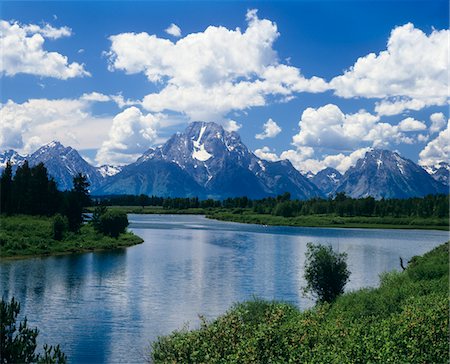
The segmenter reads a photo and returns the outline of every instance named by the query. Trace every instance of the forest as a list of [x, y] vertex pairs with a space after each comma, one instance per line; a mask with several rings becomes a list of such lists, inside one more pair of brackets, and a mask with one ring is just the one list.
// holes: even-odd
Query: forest
[[195, 209], [230, 209], [239, 214], [239, 209], [248, 209], [257, 214], [268, 214], [276, 216], [289, 217], [328, 214], [340, 216], [397, 217], [445, 218], [449, 216], [449, 195], [429, 195], [422, 198], [394, 199], [386, 199], [376, 200], [372, 197], [355, 199], [347, 196], [343, 193], [339, 193], [328, 199], [317, 198], [309, 200], [292, 200], [288, 192], [275, 197], [269, 197], [257, 200], [252, 200], [244, 196], [219, 200], [208, 199], [200, 201], [197, 197], [185, 198], [175, 198], [139, 195], [103, 196], [94, 198], [95, 203], [107, 206], [139, 206], [143, 207], [150, 206], [154, 207], [158, 206], [164, 209], [176, 209], [180, 210]]
[[79, 174], [75, 176], [73, 180], [74, 184], [72, 190], [63, 192], [58, 190], [55, 180], [49, 177], [43, 162], [31, 168], [26, 160], [23, 165], [18, 167], [15, 174], [13, 176], [12, 165], [8, 163], [0, 178], [0, 188], [1, 192], [0, 207], [0, 211], [7, 215], [13, 215], [18, 214], [27, 215], [50, 216], [57, 214], [61, 214], [67, 218], [69, 230], [75, 232], [79, 230], [83, 221], [82, 213], [84, 208], [91, 204], [88, 187], [89, 187], [86, 176]]

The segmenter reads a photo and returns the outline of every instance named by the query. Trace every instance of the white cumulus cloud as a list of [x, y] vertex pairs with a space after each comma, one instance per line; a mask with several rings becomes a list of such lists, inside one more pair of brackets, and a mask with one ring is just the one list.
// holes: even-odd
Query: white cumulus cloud
[[282, 153], [280, 157], [282, 159], [289, 159], [296, 169], [297, 169], [303, 173], [310, 171], [316, 173], [325, 168], [330, 167], [334, 168], [341, 173], [345, 173], [350, 167], [355, 165], [358, 160], [364, 157], [365, 153], [372, 148], [361, 148], [346, 154], [342, 153], [326, 155], [324, 158], [314, 158], [312, 157], [314, 153], [312, 149], [302, 147], [295, 150], [288, 150]]
[[104, 141], [96, 156], [96, 160], [101, 164], [126, 164], [134, 161], [145, 151], [149, 148], [152, 143], [157, 137], [157, 130], [164, 115], [160, 114], [143, 114], [138, 108], [133, 106], [126, 109], [114, 117], [108, 136], [108, 140]]
[[263, 139], [276, 137], [282, 130], [277, 123], [270, 118], [269, 118], [266, 123], [263, 124], [263, 132], [255, 135], [256, 140], [257, 139]]
[[426, 125], [422, 122], [410, 117], [403, 119], [398, 125], [399, 130], [402, 131], [406, 132], [415, 131], [420, 131], [425, 130], [427, 129]]
[[431, 105], [443, 105], [447, 102], [448, 84], [448, 46], [449, 30], [434, 30], [428, 35], [413, 26], [412, 22], [393, 29], [387, 43], [387, 49], [377, 54], [371, 53], [358, 59], [354, 65], [343, 74], [332, 79], [329, 83], [337, 95], [345, 98], [356, 97], [378, 98], [383, 99], [375, 108], [379, 115], [392, 115], [400, 113], [407, 109], [418, 110]]
[[353, 114], [344, 114], [337, 105], [332, 104], [328, 104], [318, 108], [308, 108], [303, 111], [299, 125], [300, 128], [299, 133], [293, 136], [293, 145], [298, 147], [305, 146], [343, 151], [347, 151], [351, 149], [369, 147], [386, 147], [393, 143], [397, 144], [404, 143], [410, 144], [414, 143], [414, 138], [404, 133], [427, 129], [424, 123], [411, 118], [404, 119], [400, 124], [396, 125], [381, 121], [379, 116], [371, 114], [364, 110], [358, 112]]
[[22, 73], [46, 77], [52, 77], [60, 79], [65, 79], [77, 77], [90, 76], [89, 72], [85, 70], [84, 65], [75, 62], [69, 63], [68, 58], [60, 53], [46, 51], [44, 48], [45, 38], [50, 39], [55, 39], [72, 35], [71, 31], [68, 27], [55, 28], [47, 24], [43, 27], [36, 25], [22, 25], [17, 22], [11, 22], [0, 20], [0, 48], [2, 52], [2, 57], [0, 57], [0, 73], [9, 76], [13, 76], [19, 73]]
[[101, 94], [93, 93], [84, 95], [77, 99], [31, 99], [23, 103], [17, 103], [11, 100], [0, 106], [0, 149], [15, 149], [21, 152], [26, 153], [33, 150], [33, 146], [54, 140], [58, 140], [64, 144], [83, 149], [96, 148], [105, 137], [104, 131], [109, 128], [112, 118], [104, 117], [97, 117], [92, 114], [92, 104], [102, 99]]
[[236, 132], [243, 126], [234, 120], [227, 120], [223, 123], [223, 127], [226, 131], [231, 132]]
[[261, 159], [274, 162], [275, 161], [279, 161], [280, 159], [275, 152], [272, 151], [269, 147], [265, 146], [263, 147], [255, 150], [254, 153], [255, 155]]
[[306, 79], [297, 68], [279, 63], [273, 44], [279, 35], [276, 24], [269, 20], [257, 18], [256, 10], [249, 10], [246, 17], [248, 25], [244, 32], [238, 28], [233, 30], [220, 26], [210, 26], [202, 32], [189, 34], [175, 42], [145, 33], [121, 33], [110, 37], [111, 45], [109, 53], [110, 70], [122, 70], [129, 74], [144, 73], [150, 82], [161, 85], [161, 91], [150, 94], [144, 97], [142, 105], [147, 111], [158, 112], [169, 110], [184, 114], [192, 120], [222, 121], [230, 111], [241, 111], [251, 107], [266, 105], [268, 96], [275, 96], [282, 101], [287, 99], [297, 92], [321, 92], [329, 88], [324, 80], [317, 77]]
[[442, 161], [449, 163], [450, 159], [450, 119], [448, 119], [446, 128], [440, 132], [436, 138], [430, 141], [420, 153], [419, 156], [419, 164], [422, 165], [429, 166], [434, 165]]
[[169, 27], [165, 29], [165, 31], [166, 33], [175, 37], [180, 37], [181, 35], [181, 30], [176, 24], [172, 23]]
[[441, 112], [437, 113], [433, 113], [430, 117], [431, 124], [430, 129], [430, 133], [435, 133], [439, 131], [445, 127], [446, 120], [445, 115]]

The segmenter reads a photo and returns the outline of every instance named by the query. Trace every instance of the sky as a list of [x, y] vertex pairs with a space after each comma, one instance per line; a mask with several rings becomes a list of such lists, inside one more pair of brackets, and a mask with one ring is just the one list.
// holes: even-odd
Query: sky
[[243, 142], [259, 157], [269, 160], [289, 159], [298, 170], [315, 172], [330, 166], [344, 172], [372, 147], [398, 151], [401, 155], [423, 165], [430, 165], [449, 160], [448, 64], [449, 10], [448, 1], [387, 1], [315, 1], [304, 1], [160, 1], [75, 1], [1, 1], [0, 45], [2, 53], [0, 61], [1, 102], [0, 107], [0, 149], [14, 149], [24, 155], [53, 140], [76, 149], [93, 165], [132, 163], [150, 147], [158, 146], [193, 121], [214, 121], [240, 134]]

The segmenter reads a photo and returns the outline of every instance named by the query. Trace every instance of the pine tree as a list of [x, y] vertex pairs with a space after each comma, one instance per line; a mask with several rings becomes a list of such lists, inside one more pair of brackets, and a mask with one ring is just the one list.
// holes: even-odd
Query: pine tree
[[5, 169], [2, 174], [0, 182], [0, 212], [10, 214], [12, 211], [12, 172], [12, 167], [10, 162], [8, 161], [6, 165]]

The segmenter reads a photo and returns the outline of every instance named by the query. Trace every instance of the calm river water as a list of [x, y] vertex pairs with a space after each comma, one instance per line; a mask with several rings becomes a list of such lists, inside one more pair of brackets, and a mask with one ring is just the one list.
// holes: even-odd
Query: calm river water
[[30, 325], [40, 327], [39, 343], [60, 344], [72, 363], [89, 363], [142, 362], [149, 343], [157, 337], [186, 326], [192, 328], [198, 325], [198, 314], [213, 318], [223, 313], [235, 302], [257, 297], [289, 301], [303, 309], [312, 306], [312, 301], [302, 296], [304, 256], [307, 242], [329, 243], [337, 250], [348, 253], [349, 268], [352, 273], [346, 290], [378, 285], [380, 272], [399, 268], [399, 255], [406, 261], [414, 255], [422, 254], [449, 239], [448, 232], [415, 230], [380, 230], [268, 227], [213, 221], [200, 216], [187, 216], [129, 215], [131, 230], [146, 240], [143, 244], [126, 249], [107, 252], [70, 255], [1, 262], [0, 280], [2, 296], [8, 299], [14, 295], [21, 303], [22, 312], [26, 314]]

